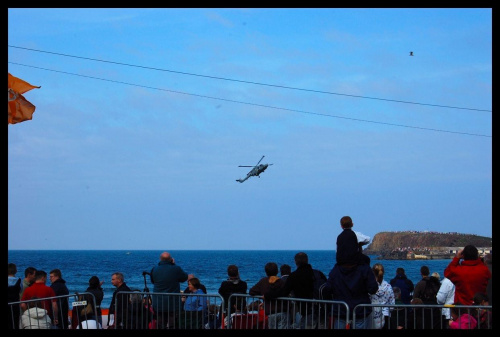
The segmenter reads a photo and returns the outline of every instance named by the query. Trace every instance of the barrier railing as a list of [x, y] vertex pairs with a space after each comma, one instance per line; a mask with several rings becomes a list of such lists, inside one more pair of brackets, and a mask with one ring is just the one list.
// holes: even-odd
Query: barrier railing
[[[265, 300], [260, 296], [254, 296], [242, 294], [232, 294], [229, 298], [228, 303], [236, 302], [228, 307], [228, 316], [232, 319], [226, 320], [225, 325], [227, 329], [323, 329], [346, 328], [347, 326], [349, 311], [346, 303], [340, 301], [324, 300], [304, 299], [289, 297], [281, 297], [270, 300]], [[244, 306], [238, 306], [238, 301], [241, 303], [246, 302], [246, 310]], [[342, 323], [341, 316], [346, 316]], [[241, 308], [236, 311], [235, 308]]]
[[[59, 328], [63, 329], [76, 328], [87, 328], [84, 326], [72, 326], [76, 321], [81, 322], [92, 319], [95, 319], [97, 310], [95, 298], [93, 294], [84, 292], [52, 297], [39, 298], [22, 301], [8, 303], [8, 319], [12, 325], [21, 329], [54, 329]], [[77, 313], [74, 315], [70, 314], [71, 309]], [[58, 327], [55, 322], [56, 318], [61, 327]], [[76, 310], [81, 307], [83, 309], [89, 307], [85, 310]]]
[[218, 320], [219, 312], [224, 309], [224, 305], [222, 297], [218, 294], [166, 293], [159, 293], [139, 292], [136, 291], [132, 292], [118, 292], [114, 310], [114, 323], [116, 329], [202, 329], [217, 328], [220, 323]]
[[[450, 323], [443, 314], [443, 309], [455, 308], [458, 317], [465, 313], [468, 315], [464, 323], [459, 327], [462, 329], [492, 329], [491, 314], [492, 306], [457, 305], [437, 304], [400, 304], [392, 306], [385, 304], [359, 304], [354, 309], [352, 327], [355, 328], [367, 317], [367, 323], [366, 328], [371, 329], [384, 325], [388, 329], [449, 329]], [[390, 316], [385, 318], [382, 312], [383, 307], [389, 310]], [[368, 310], [372, 312], [367, 315]]]
[[[297, 329], [350, 329], [366, 328], [373, 329], [383, 319], [387, 329], [449, 329], [449, 322], [443, 317], [442, 308], [456, 310], [456, 316], [467, 315], [461, 322], [461, 328], [470, 329], [492, 329], [491, 315], [492, 306], [459, 306], [445, 305], [401, 304], [390, 306], [379, 304], [360, 304], [354, 308], [351, 321], [349, 305], [342, 301], [303, 299], [290, 297], [282, 297], [271, 300], [264, 300], [262, 296], [253, 296], [246, 294], [234, 294], [229, 297], [227, 304], [219, 294], [156, 293], [132, 291], [118, 293], [110, 324], [117, 329]], [[8, 303], [8, 316], [11, 323], [19, 322], [19, 328], [54, 328], [54, 318], [67, 321], [67, 329], [108, 329], [107, 324], [103, 325], [93, 294], [85, 292], [61, 296], [42, 298]], [[66, 315], [60, 309], [65, 301], [69, 304], [70, 315]], [[381, 308], [388, 308], [391, 316], [384, 320]], [[52, 302], [57, 303], [57, 311], [51, 314]], [[39, 318], [44, 316], [42, 310], [46, 310], [46, 318]], [[20, 314], [15, 316], [18, 308]]]

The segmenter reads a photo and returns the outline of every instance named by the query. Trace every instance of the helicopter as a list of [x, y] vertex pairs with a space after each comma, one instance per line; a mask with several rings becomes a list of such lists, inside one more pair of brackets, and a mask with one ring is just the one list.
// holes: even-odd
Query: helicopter
[[251, 166], [241, 165], [238, 167], [253, 167], [247, 174], [247, 176], [243, 179], [236, 179], [236, 181], [242, 183], [246, 180], [252, 176], [256, 176], [260, 178], [260, 174], [266, 170], [269, 165], [274, 165], [272, 164], [260, 164], [260, 163], [265, 156], [263, 155], [261, 159], [259, 161], [255, 166]]

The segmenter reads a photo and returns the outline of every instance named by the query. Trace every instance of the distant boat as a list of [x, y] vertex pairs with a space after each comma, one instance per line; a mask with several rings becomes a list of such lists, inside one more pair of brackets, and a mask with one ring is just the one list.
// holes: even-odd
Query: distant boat
[[131, 252], [126, 252], [126, 256], [127, 255], [131, 254]]

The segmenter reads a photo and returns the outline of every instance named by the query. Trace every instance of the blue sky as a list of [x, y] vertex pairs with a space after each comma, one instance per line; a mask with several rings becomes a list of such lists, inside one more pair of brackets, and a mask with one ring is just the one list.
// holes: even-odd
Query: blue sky
[[[487, 8], [399, 9], [216, 9], [30, 9], [8, 9], [8, 72], [41, 88], [29, 91], [23, 96], [37, 107], [32, 120], [8, 126], [8, 249], [289, 249], [294, 250], [335, 249], [342, 215], [353, 217], [354, 229], [372, 237], [378, 232], [408, 230], [470, 233], [492, 237], [492, 10]], [[238, 165], [255, 165], [264, 154], [263, 163], [273, 163], [259, 178], [253, 177], [241, 184], [234, 180], [245, 177], [249, 169]]]

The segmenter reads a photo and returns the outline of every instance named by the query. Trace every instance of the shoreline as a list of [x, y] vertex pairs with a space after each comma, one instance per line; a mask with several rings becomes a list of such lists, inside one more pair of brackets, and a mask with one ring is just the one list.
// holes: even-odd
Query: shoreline
[[[369, 254], [372, 255], [376, 255], [375, 260], [452, 260], [458, 250], [463, 249], [463, 247], [436, 247], [433, 249], [426, 248], [422, 249], [402, 250], [394, 250], [390, 252], [383, 252], [376, 254]], [[481, 258], [488, 254], [492, 252], [492, 247], [478, 247], [479, 257]]]

